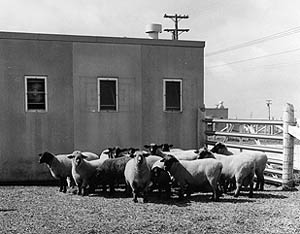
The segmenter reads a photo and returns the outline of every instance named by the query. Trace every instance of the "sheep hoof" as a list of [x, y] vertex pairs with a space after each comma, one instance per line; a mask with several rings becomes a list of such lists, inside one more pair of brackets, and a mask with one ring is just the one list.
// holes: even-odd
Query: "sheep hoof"
[[133, 199], [133, 202], [136, 203], [139, 201], [137, 199]]

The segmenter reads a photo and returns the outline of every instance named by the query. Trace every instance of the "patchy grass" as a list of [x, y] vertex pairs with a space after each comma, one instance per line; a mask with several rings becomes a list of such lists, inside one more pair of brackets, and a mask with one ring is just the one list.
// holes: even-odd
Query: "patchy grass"
[[219, 202], [212, 202], [209, 194], [195, 194], [188, 200], [178, 201], [176, 197], [169, 200], [158, 199], [155, 194], [151, 195], [149, 203], [143, 204], [140, 198], [138, 203], [133, 203], [132, 198], [125, 197], [120, 190], [112, 197], [101, 194], [85, 197], [78, 196], [71, 193], [64, 194], [59, 192], [57, 187], [35, 186], [1, 186], [0, 191], [0, 233], [69, 233], [148, 233], [255, 233], [300, 233], [300, 191], [286, 192], [272, 186], [267, 186], [265, 192], [254, 192], [254, 197], [250, 199], [245, 194], [236, 199], [230, 195], [221, 197]]

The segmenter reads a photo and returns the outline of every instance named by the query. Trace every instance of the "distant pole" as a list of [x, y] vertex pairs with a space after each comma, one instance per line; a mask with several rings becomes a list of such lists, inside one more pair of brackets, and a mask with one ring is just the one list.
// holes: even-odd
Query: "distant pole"
[[271, 117], [271, 108], [272, 100], [266, 100], [266, 102], [268, 109], [268, 118], [270, 121]]
[[175, 24], [175, 28], [173, 29], [164, 29], [164, 31], [169, 32], [173, 33], [172, 34], [172, 39], [174, 40], [178, 40], [179, 38], [179, 34], [184, 33], [182, 32], [187, 32], [190, 30], [188, 29], [180, 29], [178, 28], [178, 24], [181, 19], [187, 19], [190, 17], [187, 15], [179, 15], [177, 14], [173, 15], [169, 15], [165, 14], [164, 17], [165, 18], [169, 18], [173, 20]]
[[283, 113], [283, 160], [282, 189], [285, 190], [292, 190], [294, 186], [293, 183], [293, 172], [294, 152], [294, 137], [289, 134], [288, 131], [290, 125], [293, 126], [295, 125], [294, 112], [294, 108], [292, 104], [287, 103]]

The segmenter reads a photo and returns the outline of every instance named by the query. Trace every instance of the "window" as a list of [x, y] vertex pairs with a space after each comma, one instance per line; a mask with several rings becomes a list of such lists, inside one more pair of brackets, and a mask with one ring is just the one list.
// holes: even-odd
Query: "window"
[[25, 76], [25, 107], [27, 112], [42, 112], [47, 111], [47, 81], [46, 77], [36, 76]]
[[115, 78], [98, 78], [98, 111], [118, 111], [118, 80]]
[[164, 111], [179, 112], [183, 111], [182, 110], [182, 80], [178, 79], [165, 79], [163, 80], [164, 106]]

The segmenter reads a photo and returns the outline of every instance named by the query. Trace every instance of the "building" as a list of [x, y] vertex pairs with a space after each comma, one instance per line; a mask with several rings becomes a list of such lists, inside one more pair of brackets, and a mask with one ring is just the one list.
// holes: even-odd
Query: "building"
[[75, 149], [99, 153], [105, 148], [118, 145], [122, 147], [132, 146], [142, 148], [144, 144], [153, 142], [162, 143], [171, 143], [178, 147], [187, 148], [197, 147], [198, 143], [197, 122], [197, 108], [204, 106], [203, 98], [203, 55], [205, 43], [200, 41], [180, 41], [84, 36], [58, 35], [0, 32], [0, 84], [1, 94], [0, 105], [1, 109], [0, 130], [0, 182], [23, 181], [42, 181], [51, 178], [48, 169], [38, 163], [38, 154], [47, 150], [54, 153], [70, 153]]

